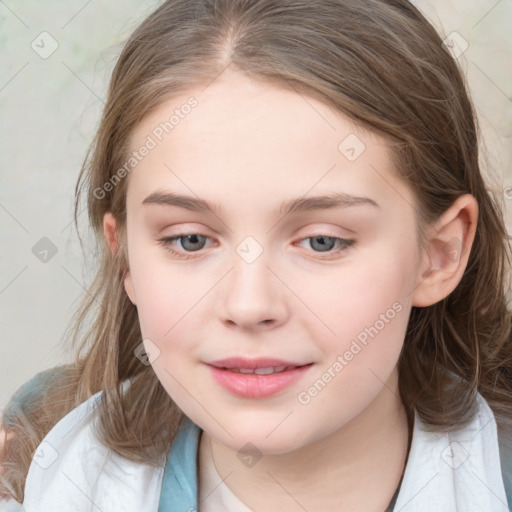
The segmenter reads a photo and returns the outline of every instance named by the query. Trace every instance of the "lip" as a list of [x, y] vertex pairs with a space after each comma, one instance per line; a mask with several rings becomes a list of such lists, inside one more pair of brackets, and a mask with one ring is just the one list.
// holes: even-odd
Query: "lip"
[[210, 362], [209, 365], [219, 368], [232, 369], [234, 368], [239, 369], [250, 369], [274, 367], [291, 367], [289, 366], [297, 367], [305, 365], [309, 363], [304, 363], [272, 358], [262, 358], [250, 359], [239, 357], [232, 357], [226, 359]]
[[[251, 360], [235, 358], [209, 363], [210, 370], [215, 381], [227, 391], [237, 396], [247, 398], [263, 398], [278, 394], [299, 381], [314, 363], [300, 364], [288, 361], [273, 359], [263, 359]], [[267, 375], [237, 373], [232, 369], [250, 369], [274, 367], [283, 367], [293, 367], [293, 369], [285, 370], [281, 372]]]

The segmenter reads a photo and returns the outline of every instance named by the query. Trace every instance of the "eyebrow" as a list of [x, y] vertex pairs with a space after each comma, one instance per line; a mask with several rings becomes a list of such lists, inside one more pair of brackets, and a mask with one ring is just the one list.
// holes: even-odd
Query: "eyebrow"
[[[333, 194], [310, 197], [302, 197], [282, 202], [279, 212], [285, 215], [293, 213], [315, 210], [322, 210], [360, 205], [369, 205], [377, 208], [381, 208], [373, 199], [342, 193], [331, 193]], [[154, 204], [180, 207], [188, 210], [204, 212], [209, 211], [221, 213], [222, 209], [220, 203], [210, 203], [206, 200], [195, 197], [178, 194], [166, 191], [159, 191], [152, 193], [143, 200], [142, 205]]]

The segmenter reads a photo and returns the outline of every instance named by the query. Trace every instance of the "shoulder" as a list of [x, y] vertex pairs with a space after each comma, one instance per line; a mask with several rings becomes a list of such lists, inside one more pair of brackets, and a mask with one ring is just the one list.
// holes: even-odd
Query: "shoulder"
[[482, 441], [483, 457], [480, 462], [483, 467], [488, 470], [492, 463], [489, 459], [496, 460], [495, 483], [501, 473], [505, 494], [501, 494], [501, 500], [508, 510], [512, 511], [512, 446], [501, 433], [496, 422], [496, 418], [494, 412], [485, 398], [477, 391], [476, 396], [479, 405], [478, 416], [479, 422], [475, 419], [476, 425], [475, 434], [471, 439], [475, 439], [482, 435]]
[[25, 486], [25, 498], [23, 504], [26, 512], [49, 510], [53, 512], [63, 512], [89, 510], [92, 503], [96, 509], [132, 512], [143, 510], [157, 512], [163, 469], [127, 460], [114, 452], [100, 442], [95, 433], [94, 427], [98, 417], [98, 408], [104, 392], [99, 392], [71, 411], [59, 421], [45, 437], [36, 450], [29, 469]]
[[23, 506], [19, 503], [13, 499], [1, 499], [0, 497], [0, 511], [3, 512], [24, 512]]
[[507, 505], [507, 509], [512, 511], [512, 446], [511, 442], [507, 441], [498, 428], [494, 412], [485, 398], [479, 392], [476, 394], [479, 405], [479, 410], [482, 418], [480, 431], [484, 431], [490, 436], [489, 428], [492, 424], [492, 430], [494, 441], [492, 446], [488, 444], [486, 447], [486, 458], [489, 458], [494, 453], [499, 460], [499, 466], [504, 486], [506, 501], [502, 500], [503, 504]]
[[505, 443], [504, 439], [498, 435], [500, 458], [502, 472], [504, 485], [508, 503], [508, 507], [512, 510], [512, 448], [509, 444]]
[[489, 458], [493, 452], [499, 459], [499, 467], [503, 481], [506, 500], [507, 509], [512, 511], [512, 436], [507, 440], [504, 435], [503, 431], [498, 428], [494, 412], [485, 398], [479, 393], [476, 394], [480, 407], [479, 411], [484, 411], [482, 426], [481, 430], [489, 432], [488, 428], [492, 423], [492, 430], [495, 441], [496, 448], [493, 446], [486, 446], [486, 457]]
[[[504, 484], [505, 476], [502, 470], [497, 431], [497, 426], [493, 411], [482, 395], [477, 394], [478, 405], [476, 413], [470, 422], [455, 429], [445, 430], [433, 429], [430, 424], [422, 422], [420, 415], [415, 411], [414, 427], [409, 455], [394, 510], [463, 510], [467, 512], [497, 511], [504, 512], [511, 510]], [[430, 485], [435, 477], [435, 484]]]

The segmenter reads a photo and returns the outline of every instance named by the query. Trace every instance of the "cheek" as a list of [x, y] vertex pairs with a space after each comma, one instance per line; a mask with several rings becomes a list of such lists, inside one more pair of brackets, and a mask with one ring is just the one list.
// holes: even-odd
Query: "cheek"
[[325, 323], [336, 331], [335, 326], [343, 326], [345, 333], [350, 327], [374, 322], [398, 301], [406, 309], [413, 286], [414, 264], [409, 255], [399, 247], [395, 250], [391, 247], [382, 246], [372, 254], [359, 253], [338, 268], [334, 267], [329, 272], [304, 274], [296, 283], [297, 294], [311, 310], [318, 313]]
[[361, 254], [349, 264], [332, 273], [321, 276], [316, 275], [302, 281], [299, 295], [313, 312], [318, 312], [319, 320], [308, 314], [303, 321], [305, 328], [310, 330], [310, 337], [319, 341], [319, 345], [326, 358], [326, 364], [333, 364], [338, 355], [346, 355], [343, 363], [348, 365], [345, 374], [354, 372], [354, 378], [360, 372], [380, 368], [386, 373], [395, 365], [402, 347], [411, 306], [412, 275], [414, 270], [409, 252], [398, 244], [382, 246], [372, 254]]
[[142, 333], [145, 338], [160, 339], [172, 328], [176, 318], [184, 315], [184, 291], [176, 277], [176, 272], [171, 272], [169, 266], [164, 263], [161, 253], [163, 249], [144, 246], [133, 243], [129, 248], [130, 275], [136, 298], [138, 315]]
[[[205, 321], [205, 304], [210, 304], [212, 288], [219, 277], [214, 273], [210, 272], [199, 279], [197, 267], [170, 262], [163, 248], [158, 247], [135, 248], [130, 255], [130, 269], [137, 300], [137, 311], [143, 337], [151, 339], [163, 350], [168, 350], [172, 340], [172, 351], [180, 350], [180, 346], [186, 346], [187, 350], [193, 350], [193, 339], [200, 338], [199, 332]], [[213, 307], [206, 310], [212, 311]]]

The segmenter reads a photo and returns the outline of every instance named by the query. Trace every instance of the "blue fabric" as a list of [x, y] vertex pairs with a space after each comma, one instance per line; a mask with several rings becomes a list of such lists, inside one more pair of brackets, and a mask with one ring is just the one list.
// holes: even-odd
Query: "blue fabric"
[[198, 512], [197, 463], [199, 440], [201, 429], [187, 417], [185, 416], [172, 446], [165, 469], [164, 474], [158, 512]]
[[[197, 486], [198, 452], [201, 429], [187, 417], [185, 416], [171, 449], [165, 469], [164, 474], [158, 512], [198, 512], [198, 490]], [[509, 509], [512, 511], [512, 447], [506, 446], [499, 438], [500, 457], [503, 476]], [[399, 492], [400, 486], [395, 493], [386, 512], [393, 512]]]
[[70, 365], [63, 365], [45, 370], [38, 373], [29, 380], [20, 386], [17, 391], [13, 394], [3, 412], [0, 422], [6, 429], [10, 429], [16, 426], [20, 413], [30, 417], [30, 412], [39, 406], [48, 389], [50, 389], [54, 383], [59, 383], [59, 379], [65, 379], [66, 374], [69, 370]]

